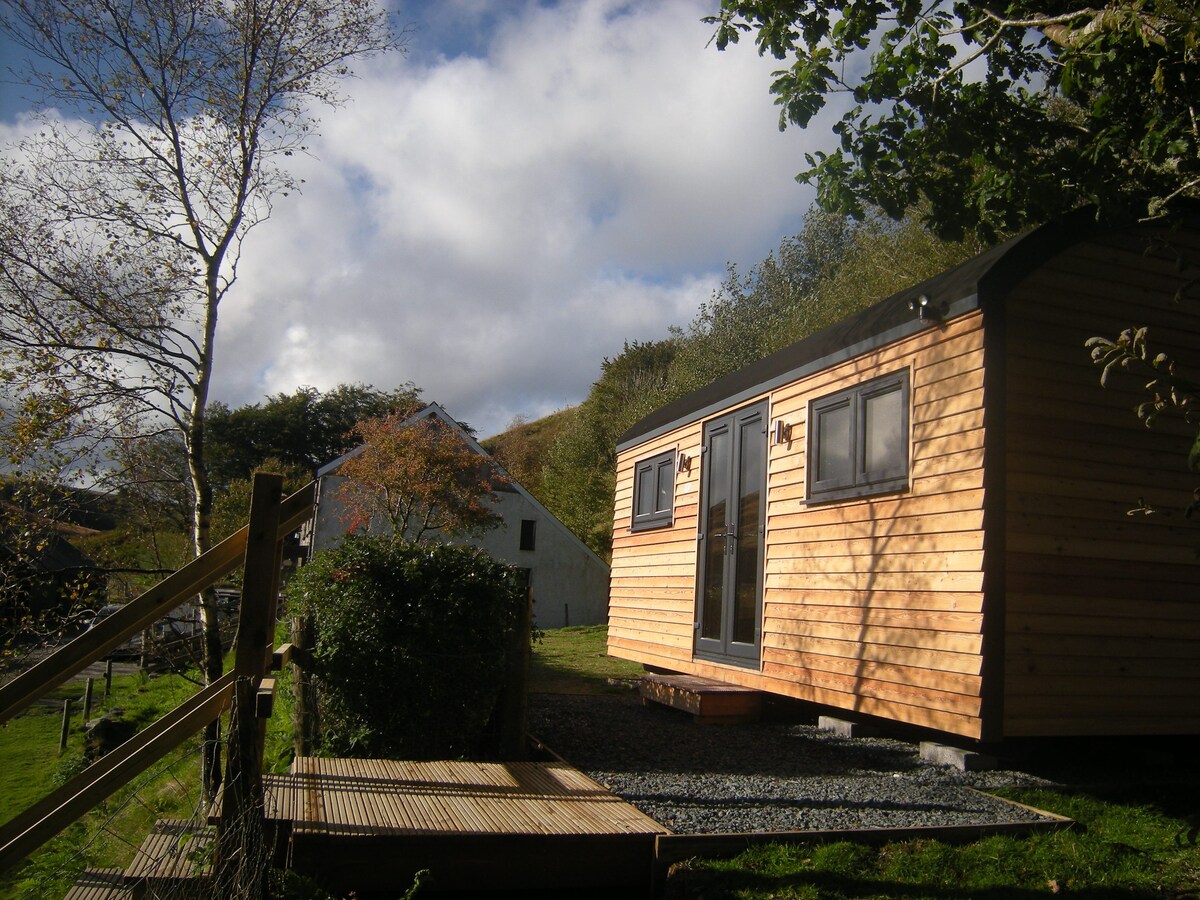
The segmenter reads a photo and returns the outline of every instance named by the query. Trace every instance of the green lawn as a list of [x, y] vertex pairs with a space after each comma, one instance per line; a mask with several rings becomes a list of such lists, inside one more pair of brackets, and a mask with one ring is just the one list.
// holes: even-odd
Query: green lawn
[[667, 897], [743, 898], [747, 900], [794, 898], [892, 898], [944, 900], [951, 898], [1030, 898], [1057, 894], [1093, 898], [1195, 898], [1200, 887], [1200, 850], [1186, 841], [1187, 823], [1154, 803], [1110, 801], [1084, 791], [1008, 791], [1005, 796], [1074, 818], [1078, 824], [1070, 830], [1019, 837], [992, 837], [957, 845], [924, 839], [873, 846], [846, 843], [773, 845], [755, 848], [729, 860], [692, 860], [675, 868], [668, 880]]
[[[0, 897], [32, 898], [62, 896], [84, 867], [124, 865], [131, 858], [134, 848], [158, 818], [192, 816], [198, 801], [198, 745], [192, 741], [163, 760], [50, 841], [14, 871], [0, 874]], [[0, 820], [5, 822], [66, 781], [85, 766], [81, 705], [75, 705], [66, 750], [58, 753], [62, 716], [61, 699], [82, 697], [82, 684], [69, 684], [50, 695], [59, 703], [35, 705], [0, 728]], [[124, 710], [123, 717], [140, 729], [161, 716], [197, 690], [189, 680], [173, 675], [151, 677], [140, 674], [114, 677], [112, 694], [104, 701], [102, 680], [96, 683], [92, 716], [118, 708]]]
[[641, 665], [609, 656], [606, 648], [607, 626], [582, 626], [543, 631], [541, 640], [534, 644], [530, 667], [529, 690], [533, 692], [560, 693], [598, 693], [623, 689], [612, 682], [637, 678], [643, 670]]

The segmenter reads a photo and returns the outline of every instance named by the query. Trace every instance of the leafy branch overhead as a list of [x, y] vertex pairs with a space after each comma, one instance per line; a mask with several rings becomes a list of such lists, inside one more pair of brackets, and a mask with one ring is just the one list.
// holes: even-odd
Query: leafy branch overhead
[[832, 125], [837, 148], [810, 153], [799, 180], [816, 183], [821, 205], [860, 216], [873, 203], [895, 217], [925, 200], [929, 222], [942, 234], [956, 236], [969, 229], [992, 236], [1035, 224], [1080, 205], [1094, 204], [1103, 216], [1156, 217], [1173, 198], [1200, 197], [1200, 16], [1196, 3], [1183, 0], [1117, 0], [1098, 6], [1019, 2], [930, 4], [916, 0], [826, 0], [817, 4], [786, 0], [726, 0], [708, 22], [716, 26], [714, 42], [722, 50], [751, 33], [760, 52], [785, 62], [770, 85], [780, 111], [780, 125], [810, 126], [834, 96], [847, 96], [851, 105]]
[[[1094, 336], [1086, 342], [1095, 363], [1102, 366], [1101, 384], [1108, 387], [1113, 372], [1124, 371], [1148, 379], [1143, 386], [1151, 398], [1140, 403], [1137, 409], [1138, 416], [1149, 428], [1161, 413], [1167, 410], [1177, 410], [1187, 423], [1194, 426], [1200, 426], [1200, 382], [1178, 375], [1176, 361], [1166, 353], [1150, 351], [1148, 339], [1148, 328], [1135, 329], [1126, 329], [1114, 340]], [[1200, 472], [1200, 428], [1188, 456], [1189, 468]]]
[[[714, 43], [723, 50], [751, 33], [759, 51], [785, 63], [770, 86], [780, 111], [780, 126], [808, 127], [832, 111], [836, 147], [809, 153], [799, 181], [815, 184], [822, 207], [861, 217], [875, 206], [896, 219], [915, 208], [937, 233], [954, 238], [970, 232], [990, 241], [1088, 205], [1102, 222], [1167, 221], [1185, 202], [1200, 199], [1200, 7], [1195, 0], [1115, 0], [1099, 5], [1034, 3], [1023, 0], [984, 3], [859, 0], [724, 0], [718, 13], [704, 20], [715, 26]], [[1149, 425], [1160, 412], [1173, 408], [1195, 426], [1195, 383], [1183, 380], [1174, 362], [1147, 356], [1144, 329], [1134, 328], [1115, 338], [1094, 337], [1088, 344], [1107, 379], [1115, 366], [1152, 373], [1139, 413]], [[1200, 430], [1189, 463], [1200, 469]], [[844, 98], [835, 111], [826, 108], [834, 98]]]

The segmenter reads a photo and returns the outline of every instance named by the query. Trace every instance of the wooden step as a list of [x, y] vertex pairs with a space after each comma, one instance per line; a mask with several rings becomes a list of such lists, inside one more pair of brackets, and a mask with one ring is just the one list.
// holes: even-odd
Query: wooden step
[[123, 874], [125, 883], [145, 892], [146, 897], [166, 896], [187, 898], [207, 896], [212, 867], [213, 848], [216, 832], [215, 827], [181, 819], [160, 819], [138, 849], [132, 861]]
[[428, 870], [431, 891], [554, 891], [556, 896], [571, 896], [582, 888], [610, 890], [610, 896], [648, 895], [654, 871], [655, 840], [668, 830], [570, 765], [560, 762], [405, 761], [298, 757], [289, 774], [264, 776], [267, 819], [289, 823], [291, 859], [294, 870], [317, 879], [339, 896], [351, 893], [396, 896], [408, 888], [418, 870]]
[[133, 900], [134, 894], [131, 887], [126, 885], [123, 871], [118, 868], [86, 869], [65, 896], [63, 900]]
[[763, 696], [761, 691], [688, 675], [645, 674], [641, 678], [639, 688], [643, 704], [653, 702], [689, 712], [698, 724], [742, 724], [757, 721], [761, 713]]

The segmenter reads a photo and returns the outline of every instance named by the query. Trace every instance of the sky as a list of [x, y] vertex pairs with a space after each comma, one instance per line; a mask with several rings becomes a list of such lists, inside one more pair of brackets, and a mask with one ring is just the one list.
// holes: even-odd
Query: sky
[[[540, 3], [515, 0], [392, 1], [398, 24], [412, 26], [407, 52], [358, 64], [343, 107], [320, 112], [320, 135], [291, 168], [305, 182], [301, 194], [277, 199], [271, 219], [253, 229], [244, 247], [238, 282], [222, 307], [216, 347], [213, 398], [235, 407], [307, 385], [326, 391], [342, 383], [366, 383], [385, 391], [410, 381], [484, 437], [503, 431], [518, 415], [532, 420], [584, 400], [606, 357], [616, 357], [626, 341], [661, 340], [671, 325], [686, 326], [726, 274], [727, 262], [749, 268], [797, 230], [815, 194], [793, 180], [807, 152], [830, 145], [827, 123], [780, 132], [769, 86], [776, 60], [760, 58], [750, 40], [722, 53], [707, 45], [713, 29], [699, 20], [718, 6], [717, 0], [566, 0]], [[22, 129], [21, 107], [10, 88], [0, 101], [0, 131], [11, 136]]]

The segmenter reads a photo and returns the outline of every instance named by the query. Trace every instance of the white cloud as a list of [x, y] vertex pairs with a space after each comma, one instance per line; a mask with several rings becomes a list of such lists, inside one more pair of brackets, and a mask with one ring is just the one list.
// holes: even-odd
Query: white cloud
[[388, 388], [409, 380], [485, 435], [499, 431], [518, 412], [534, 417], [582, 400], [605, 357], [620, 353], [623, 341], [661, 339], [671, 324], [685, 325], [724, 274], [725, 262], [756, 263], [798, 224], [813, 195], [793, 182], [807, 145], [827, 144], [828, 130], [780, 132], [768, 89], [776, 60], [759, 58], [749, 42], [722, 54], [706, 45], [712, 29], [699, 21], [717, 5], [711, 0], [666, 0], [650, 4], [583, 0], [552, 5], [464, 1], [408, 5], [399, 18], [420, 24], [409, 55], [375, 62], [346, 86], [353, 102], [322, 114], [322, 135], [295, 168], [305, 182], [302, 196], [279, 199], [271, 219], [250, 234], [237, 286], [221, 312], [214, 397], [235, 406], [306, 384], [326, 389], [351, 380]]

